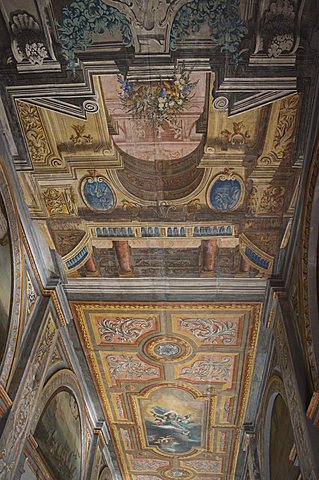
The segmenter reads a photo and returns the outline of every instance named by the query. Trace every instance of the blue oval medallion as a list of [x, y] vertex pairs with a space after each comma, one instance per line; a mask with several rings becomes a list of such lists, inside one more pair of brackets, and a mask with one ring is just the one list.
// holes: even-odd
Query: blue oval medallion
[[111, 209], [114, 207], [115, 201], [112, 191], [104, 177], [88, 177], [85, 181], [83, 187], [83, 195], [85, 199], [87, 204], [93, 209], [102, 211], [106, 211]]
[[214, 209], [222, 211], [226, 211], [231, 210], [235, 208], [239, 202], [241, 194], [241, 185], [239, 180], [235, 178], [231, 179], [222, 179], [220, 178], [215, 181], [210, 191], [209, 197], [211, 204]]

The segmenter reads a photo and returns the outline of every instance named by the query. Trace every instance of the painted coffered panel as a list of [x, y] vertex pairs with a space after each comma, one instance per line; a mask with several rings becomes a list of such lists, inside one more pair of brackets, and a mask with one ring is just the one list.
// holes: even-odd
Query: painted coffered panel
[[106, 414], [124, 479], [157, 478], [162, 479], [177, 478], [228, 479], [233, 477], [239, 445], [239, 435], [248, 399], [260, 319], [260, 304], [207, 304], [179, 303], [141, 304], [85, 303], [71, 302], [77, 330]]

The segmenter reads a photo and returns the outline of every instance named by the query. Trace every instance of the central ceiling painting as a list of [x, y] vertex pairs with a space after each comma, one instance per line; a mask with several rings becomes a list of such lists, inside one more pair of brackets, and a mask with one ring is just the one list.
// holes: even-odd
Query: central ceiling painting
[[158, 304], [132, 303], [124, 305], [105, 303], [96, 304], [71, 302], [76, 325], [105, 413], [109, 421], [110, 430], [125, 480], [157, 480], [175, 478], [205, 480], [233, 478], [234, 468], [239, 447], [239, 436], [248, 398], [260, 321], [261, 304], [185, 304], [163, 303]]

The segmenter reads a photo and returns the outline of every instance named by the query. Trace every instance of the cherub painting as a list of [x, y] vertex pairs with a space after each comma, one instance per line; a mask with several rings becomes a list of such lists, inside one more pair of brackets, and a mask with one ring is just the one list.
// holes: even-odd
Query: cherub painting
[[184, 391], [176, 389], [167, 389], [165, 397], [162, 392], [156, 392], [152, 401], [148, 401], [147, 415], [145, 422], [147, 441], [150, 446], [155, 446], [164, 452], [173, 454], [184, 453], [192, 449], [201, 446], [201, 438], [202, 428], [201, 415], [202, 411], [199, 407], [198, 402], [192, 398]]

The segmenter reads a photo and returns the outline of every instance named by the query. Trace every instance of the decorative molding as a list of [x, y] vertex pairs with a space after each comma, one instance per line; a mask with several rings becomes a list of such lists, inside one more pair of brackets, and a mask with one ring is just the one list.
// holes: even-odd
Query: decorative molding
[[24, 380], [20, 385], [15, 401], [12, 407], [0, 440], [0, 480], [11, 480], [14, 474], [15, 468], [19, 459], [33, 414], [39, 395], [47, 366], [56, 337], [57, 329], [51, 314], [49, 314], [47, 319], [41, 336], [33, 357], [32, 356], [27, 365], [27, 373]]
[[278, 315], [275, 327], [275, 335], [276, 349], [281, 370], [287, 398], [289, 398], [288, 406], [290, 413], [298, 455], [300, 459], [300, 464], [302, 475], [306, 478], [313, 478], [315, 470], [313, 455], [310, 444], [308, 428], [307, 427], [306, 418], [299, 391], [290, 351], [286, 329], [281, 315]]
[[3, 158], [0, 155], [0, 193], [4, 201], [7, 215], [7, 219], [11, 242], [11, 247], [13, 263], [12, 269], [13, 273], [13, 288], [11, 294], [11, 301], [12, 305], [10, 313], [9, 328], [6, 343], [6, 348], [2, 359], [0, 375], [0, 384], [5, 388], [8, 381], [15, 356], [19, 333], [21, 317], [23, 293], [24, 289], [23, 279], [24, 269], [24, 259], [21, 238], [21, 231], [18, 219], [18, 214], [17, 209], [12, 191], [7, 179], [7, 172], [4, 168]]
[[318, 302], [317, 284], [318, 280], [318, 271], [317, 266], [310, 277], [311, 270], [310, 267], [311, 255], [317, 256], [318, 240], [317, 235], [312, 241], [312, 251], [309, 250], [311, 238], [317, 230], [311, 227], [313, 214], [315, 217], [315, 223], [319, 221], [316, 219], [317, 213], [313, 211], [318, 209], [315, 200], [318, 181], [319, 163], [319, 141], [317, 140], [313, 154], [312, 162], [308, 174], [308, 181], [305, 193], [305, 203], [303, 213], [301, 256], [301, 264], [302, 280], [301, 284], [302, 298], [301, 306], [304, 326], [304, 342], [307, 353], [307, 359], [315, 389], [319, 389], [319, 363], [313, 337], [313, 328], [312, 323], [318, 321], [317, 312], [317, 304], [314, 309], [311, 305], [311, 300], [309, 292], [310, 288], [310, 282], [316, 282], [315, 287], [314, 302]]
[[[86, 473], [88, 453], [86, 446], [86, 436], [84, 427], [86, 418], [86, 410], [82, 392], [79, 383], [78, 379], [72, 371], [67, 369], [62, 369], [55, 373], [48, 379], [41, 392], [41, 396], [39, 396], [33, 416], [31, 420], [29, 430], [31, 434], [34, 434], [37, 424], [44, 409], [50, 399], [54, 394], [63, 389], [71, 392], [74, 396], [79, 410], [81, 422], [81, 443], [82, 447], [81, 466], [81, 480], [86, 480]], [[50, 356], [52, 359], [53, 350]]]
[[307, 409], [306, 415], [312, 422], [316, 427], [319, 427], [319, 392], [313, 392], [313, 394]]
[[242, 255], [245, 259], [252, 267], [265, 273], [271, 274], [274, 258], [270, 255], [263, 251], [255, 245], [247, 238], [245, 234], [241, 233], [239, 237], [240, 243], [240, 250]]

